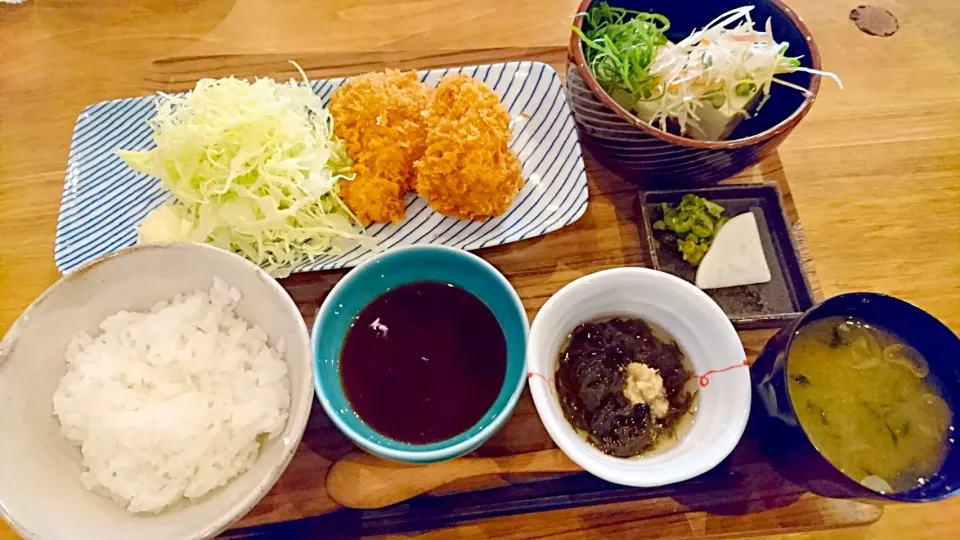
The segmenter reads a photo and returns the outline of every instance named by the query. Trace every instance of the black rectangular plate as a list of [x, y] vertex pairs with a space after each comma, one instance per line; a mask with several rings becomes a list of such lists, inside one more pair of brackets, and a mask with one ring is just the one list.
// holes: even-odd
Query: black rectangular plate
[[647, 246], [651, 256], [653, 268], [676, 275], [694, 283], [696, 268], [683, 260], [676, 247], [660, 241], [661, 233], [652, 229], [652, 224], [662, 217], [660, 206], [663, 201], [675, 206], [685, 194], [692, 193], [716, 202], [725, 208], [725, 215], [732, 217], [745, 212], [753, 212], [757, 219], [764, 251], [772, 278], [769, 283], [709, 290], [704, 291], [717, 302], [738, 329], [773, 328], [785, 326], [814, 305], [814, 297], [790, 231], [776, 182], [758, 184], [732, 185], [690, 189], [649, 191], [642, 194], [640, 203]]

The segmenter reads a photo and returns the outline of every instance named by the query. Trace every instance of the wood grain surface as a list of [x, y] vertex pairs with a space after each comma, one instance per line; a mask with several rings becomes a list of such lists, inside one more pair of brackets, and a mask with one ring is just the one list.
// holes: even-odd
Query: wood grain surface
[[[58, 277], [52, 258], [53, 237], [72, 125], [82, 107], [96, 101], [139, 94], [183, 84], [185, 59], [218, 56], [225, 62], [266, 54], [270, 59], [362, 51], [382, 51], [401, 64], [403, 51], [521, 50], [563, 47], [568, 37], [567, 24], [578, 0], [412, 0], [403, 2], [278, 0], [132, 0], [35, 0], [22, 5], [0, 4], [0, 333], [5, 331], [24, 307]], [[825, 83], [814, 109], [781, 148], [778, 163], [763, 165], [786, 179], [826, 296], [853, 290], [881, 291], [910, 300], [945, 321], [956, 332], [960, 327], [960, 119], [960, 58], [955, 54], [960, 38], [960, 6], [952, 0], [877, 1], [899, 18], [901, 29], [889, 39], [863, 35], [847, 18], [852, 5], [826, 0], [791, 0], [818, 40], [826, 68], [842, 75], [844, 91]], [[777, 536], [809, 529], [812, 515], [836, 523], [864, 521], [861, 504], [803, 496], [776, 509], [751, 508], [749, 529], [734, 512], [707, 511], [647, 513], [645, 501], [504, 518], [428, 533], [435, 537], [618, 535], [646, 538], [655, 530], [673, 537], [715, 537], [766, 534]], [[565, 236], [565, 229], [543, 238], [482, 252], [506, 272], [523, 297], [530, 315], [564, 283], [593, 270], [640, 262], [633, 199], [592, 185], [589, 218], [616, 224], [601, 231]], [[868, 527], [800, 534], [797, 538], [942, 538], [958, 529], [959, 499], [930, 505], [885, 507], [883, 519]], [[344, 439], [332, 437], [320, 441], [294, 463], [281, 482], [293, 484], [347, 449]], [[326, 502], [309, 486], [279, 500], [245, 522], [250, 524], [303, 506], [323, 507]], [[285, 284], [306, 305], [315, 305], [339, 273], [294, 277]], [[534, 411], [520, 408], [512, 422], [542, 430]], [[746, 335], [747, 347], [758, 351], [765, 336]], [[323, 415], [315, 415], [307, 434], [325, 429]], [[490, 442], [489, 451], [506, 448], [505, 433]], [[16, 537], [0, 524], [0, 539]]]

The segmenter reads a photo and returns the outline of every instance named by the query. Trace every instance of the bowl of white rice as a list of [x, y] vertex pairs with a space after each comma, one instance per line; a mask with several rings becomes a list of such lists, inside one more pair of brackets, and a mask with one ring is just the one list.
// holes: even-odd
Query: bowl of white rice
[[297, 306], [278, 283], [257, 266], [232, 253], [199, 243], [131, 247], [101, 258], [64, 276], [27, 308], [0, 343], [0, 513], [23, 537], [50, 539], [185, 539], [213, 537], [246, 513], [270, 490], [290, 461], [304, 432], [313, 397], [312, 357], [307, 329]]

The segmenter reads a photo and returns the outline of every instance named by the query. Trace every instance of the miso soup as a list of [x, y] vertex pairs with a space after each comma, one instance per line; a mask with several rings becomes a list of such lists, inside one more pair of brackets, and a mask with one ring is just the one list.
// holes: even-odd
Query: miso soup
[[788, 361], [788, 380], [790, 397], [799, 420], [807, 435], [823, 456], [845, 474], [869, 488], [881, 492], [902, 492], [923, 484], [942, 467], [954, 436], [952, 412], [925, 360], [917, 351], [888, 332], [852, 318], [831, 317], [803, 326], [794, 338]]

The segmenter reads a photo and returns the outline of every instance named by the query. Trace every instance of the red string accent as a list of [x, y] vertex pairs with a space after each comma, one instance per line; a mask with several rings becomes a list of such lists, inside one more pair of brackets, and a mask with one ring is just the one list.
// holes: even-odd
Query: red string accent
[[541, 378], [544, 382], [550, 383], [551, 379], [548, 378], [538, 373], [532, 372], [528, 372], [527, 376], [529, 380], [530, 379], [534, 378], [532, 377], [537, 377]]
[[713, 374], [723, 373], [737, 368], [744, 367], [749, 367], [749, 361], [745, 359], [745, 360], [740, 363], [722, 368], [721, 369], [709, 370], [703, 374], [699, 376], [699, 383], [700, 387], [704, 388], [709, 385], [709, 376]]
[[[698, 380], [700, 387], [704, 388], [708, 386], [710, 382], [708, 378], [712, 375], [727, 372], [742, 367], [749, 367], [749, 360], [745, 359], [740, 363], [718, 369], [710, 370], [699, 376]], [[527, 378], [530, 379], [537, 377], [548, 383], [551, 383], [552, 379], [548, 378], [541, 374], [534, 372], [528, 372]], [[552, 393], [553, 389], [551, 384], [550, 389]]]

